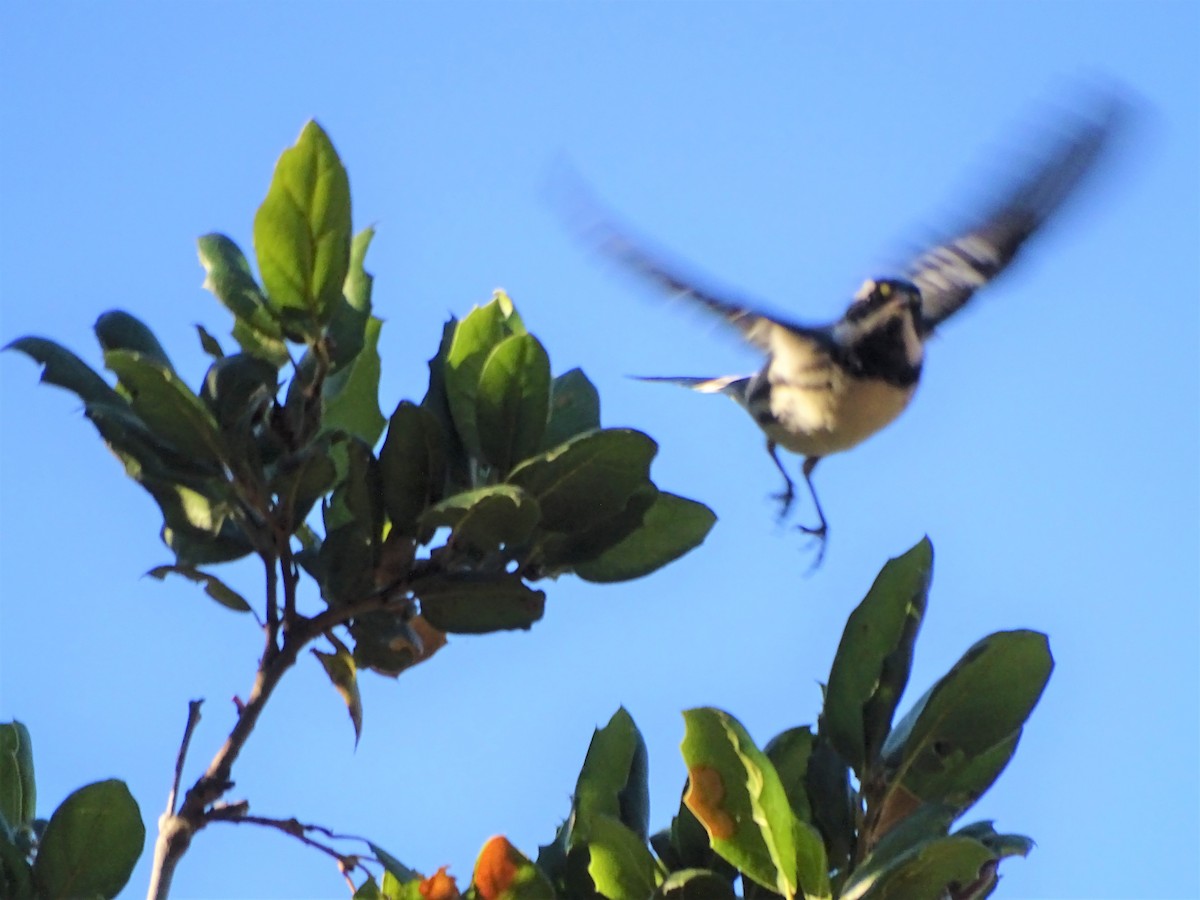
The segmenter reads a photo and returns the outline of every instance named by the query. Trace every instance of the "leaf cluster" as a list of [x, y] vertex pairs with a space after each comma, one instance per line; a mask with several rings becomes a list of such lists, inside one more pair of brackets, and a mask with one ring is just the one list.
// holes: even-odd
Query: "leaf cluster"
[[[825, 689], [824, 705], [816, 726], [790, 727], [760, 749], [735, 717], [715, 708], [686, 710], [682, 751], [689, 775], [680, 806], [669, 827], [649, 835], [647, 748], [630, 715], [622, 708], [594, 735], [577, 782], [570, 813], [534, 864], [503, 842], [512, 878], [495, 888], [496, 837], [488, 843], [478, 861], [466, 898], [612, 900], [699, 900], [787, 898], [858, 900], [979, 900], [994, 891], [1002, 858], [1027, 854], [1033, 843], [1023, 836], [997, 833], [989, 821], [951, 827], [996, 779], [1013, 754], [1026, 721], [1047, 683], [1053, 664], [1044, 635], [1027, 631], [996, 632], [975, 645], [895, 724], [892, 719], [907, 684], [915, 639], [925, 612], [932, 567], [932, 548], [927, 539], [887, 564], [847, 623]], [[381, 885], [371, 881], [359, 893], [370, 900], [415, 898], [427, 880], [389, 868]]]

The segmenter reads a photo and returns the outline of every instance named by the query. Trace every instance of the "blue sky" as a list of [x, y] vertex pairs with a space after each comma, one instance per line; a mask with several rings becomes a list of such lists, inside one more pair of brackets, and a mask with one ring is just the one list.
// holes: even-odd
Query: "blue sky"
[[[91, 324], [116, 306], [147, 320], [193, 382], [205, 368], [192, 323], [225, 334], [226, 315], [203, 290], [193, 239], [219, 229], [249, 249], [251, 222], [276, 158], [312, 116], [327, 128], [350, 172], [356, 226], [378, 226], [368, 260], [384, 325], [382, 406], [420, 396], [443, 321], [505, 286], [560, 372], [581, 365], [601, 390], [604, 424], [644, 428], [662, 445], [653, 473], [661, 487], [707, 501], [721, 519], [701, 550], [648, 579], [615, 587], [551, 583], [546, 617], [531, 632], [456, 640], [433, 661], [393, 682], [367, 678], [365, 733], [356, 751], [345, 710], [311, 659], [278, 692], [236, 770], [237, 790], [259, 812], [367, 835], [419, 870], [447, 864], [465, 881], [482, 841], [500, 831], [532, 855], [563, 817], [592, 729], [625, 704], [650, 748], [652, 827], [667, 825], [683, 779], [680, 709], [713, 704], [735, 713], [758, 741], [813, 718], [842, 625], [883, 562], [929, 533], [937, 550], [933, 588], [905, 707], [983, 634], [1030, 627], [1048, 632], [1058, 666], [1009, 769], [973, 812], [1039, 842], [1029, 860], [1006, 863], [1000, 896], [1019, 898], [1179, 898], [1200, 896], [1200, 736], [1200, 377], [1200, 6], [1190, 2], [939, 3], [4, 4], [0, 23], [0, 342], [33, 332], [59, 340], [99, 367]], [[101, 445], [70, 395], [39, 387], [29, 360], [5, 353], [0, 373], [0, 721], [18, 717], [32, 729], [43, 815], [79, 784], [115, 776], [129, 781], [150, 831], [163, 807], [189, 698], [208, 698], [188, 771], [193, 780], [232, 724], [232, 696], [247, 694], [261, 640], [252, 622], [217, 607], [192, 586], [139, 577], [168, 558], [153, 505]], [[1072, 83], [1103, 77], [1139, 98], [1139, 121], [1110, 170], [1028, 253], [1015, 272], [942, 330], [914, 404], [890, 430], [816, 471], [832, 533], [825, 565], [809, 578], [803, 536], [774, 524], [775, 473], [752, 422], [729, 401], [627, 380], [625, 375], [751, 372], [757, 358], [703, 319], [685, 315], [581, 253], [546, 202], [547, 174], [566, 157], [626, 219], [704, 272], [810, 322], [836, 317], [861, 279], [952, 219], [1052, 104], [1070, 104]], [[176, 898], [344, 896], [328, 860], [275, 833], [216, 825], [196, 840], [175, 880]], [[234, 565], [227, 577], [252, 593], [258, 573]], [[149, 852], [123, 896], [144, 894]]]

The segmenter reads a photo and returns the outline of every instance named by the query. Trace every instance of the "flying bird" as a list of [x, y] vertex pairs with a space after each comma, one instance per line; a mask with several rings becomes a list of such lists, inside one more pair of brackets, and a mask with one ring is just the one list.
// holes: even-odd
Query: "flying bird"
[[1110, 96], [1088, 116], [1075, 118], [1039, 161], [957, 235], [920, 253], [901, 271], [865, 280], [840, 319], [820, 326], [789, 321], [763, 311], [759, 305], [700, 287], [637, 242], [582, 191], [573, 198], [584, 238], [603, 253], [664, 291], [714, 313], [766, 356], [762, 367], [752, 375], [712, 377], [649, 377], [642, 380], [670, 382], [703, 392], [727, 394], [749, 412], [766, 436], [767, 451], [784, 480], [779, 517], [787, 516], [795, 497], [795, 484], [778, 456], [779, 447], [803, 457], [801, 470], [815, 509], [817, 525], [798, 527], [820, 541], [814, 567], [823, 559], [829, 527], [813, 482], [813, 471], [822, 458], [851, 449], [895, 420], [910, 403], [921, 377], [927, 341], [944, 322], [1011, 265], [1025, 242], [1058, 211], [1103, 154], [1123, 117], [1124, 105]]

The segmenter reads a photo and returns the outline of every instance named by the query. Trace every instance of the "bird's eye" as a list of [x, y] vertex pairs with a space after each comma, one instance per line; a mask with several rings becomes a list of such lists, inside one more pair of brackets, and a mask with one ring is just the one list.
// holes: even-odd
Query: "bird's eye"
[[892, 292], [892, 288], [890, 284], [885, 282], [877, 284], [877, 289], [880, 296], [885, 299], [889, 298]]

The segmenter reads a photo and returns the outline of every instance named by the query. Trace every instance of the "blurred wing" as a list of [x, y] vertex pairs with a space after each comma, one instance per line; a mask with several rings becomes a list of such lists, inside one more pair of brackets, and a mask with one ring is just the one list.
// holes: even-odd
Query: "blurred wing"
[[1115, 98], [1106, 103], [1101, 115], [1078, 124], [1071, 134], [1060, 142], [1040, 166], [1025, 178], [974, 227], [965, 233], [922, 254], [908, 267], [907, 276], [920, 290], [922, 297], [922, 329], [926, 334], [960, 309], [976, 291], [997, 276], [1011, 263], [1026, 240], [1053, 215], [1091, 169], [1115, 130], [1122, 110]]

